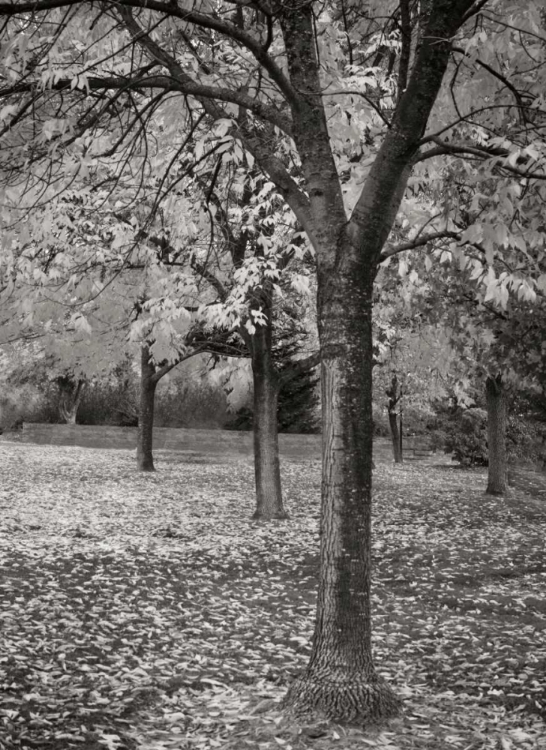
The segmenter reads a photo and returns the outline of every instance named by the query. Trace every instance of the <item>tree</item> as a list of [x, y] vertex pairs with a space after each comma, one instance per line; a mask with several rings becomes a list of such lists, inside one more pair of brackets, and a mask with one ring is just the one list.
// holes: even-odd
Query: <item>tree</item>
[[[308, 253], [295, 229], [293, 219], [286, 219], [281, 198], [260, 174], [246, 174], [239, 169], [226, 175], [232, 185], [223, 200], [215, 190], [205, 188], [203, 173], [192, 167], [191, 172], [206, 199], [207, 207], [210, 202], [215, 209], [213, 227], [223, 240], [215, 245], [216, 263], [211, 262], [211, 244], [205, 251], [196, 249], [192, 258], [192, 267], [218, 296], [220, 302], [202, 311], [212, 329], [225, 329], [238, 338], [251, 362], [253, 382], [253, 399], [252, 420], [256, 490], [256, 509], [253, 515], [254, 520], [286, 519], [287, 514], [283, 504], [278, 439], [278, 402], [280, 390], [306, 369], [319, 363], [317, 352], [287, 368], [280, 368], [275, 349], [275, 329], [279, 329], [279, 321], [287, 317], [282, 298], [295, 267], [303, 265]], [[218, 163], [213, 173], [217, 184], [224, 174]]]
[[60, 394], [59, 403], [59, 412], [62, 420], [68, 424], [76, 424], [77, 418], [77, 411], [83, 395], [86, 384], [85, 379], [81, 378], [74, 379], [70, 374], [64, 374], [56, 377], [56, 383], [59, 389]]
[[507, 489], [506, 472], [506, 399], [501, 376], [492, 377], [488, 376], [486, 380], [486, 397], [488, 421], [488, 482], [485, 494], [498, 495], [504, 495]]
[[384, 391], [388, 398], [387, 408], [393, 448], [394, 463], [401, 463], [403, 459], [402, 432], [402, 416], [400, 410], [401, 402], [403, 395], [403, 390], [396, 373], [393, 373], [389, 387]]
[[[532, 75], [531, 91], [522, 82], [527, 74], [518, 70], [517, 86], [492, 64], [476, 58], [475, 50], [493, 54], [497, 37], [507, 42], [515, 24], [502, 22], [502, 13], [486, 14], [494, 0], [434, 0], [414, 6], [403, 0], [375, 19], [375, 4], [342, 6], [295, 0], [284, 2], [179, 6], [152, 0], [121, 0], [96, 10], [73, 0], [0, 4], [0, 15], [22, 17], [39, 30], [43, 13], [68, 4], [69, 14], [58, 26], [58, 35], [74, 32], [74, 18], [85, 30], [100, 18], [98, 33], [124, 34], [115, 45], [122, 74], [117, 73], [109, 46], [107, 63], [78, 53], [79, 71], [47, 68], [46, 103], [60, 95], [75, 108], [70, 133], [65, 119], [41, 122], [50, 142], [36, 141], [26, 147], [26, 164], [51, 156], [55, 164], [64, 145], [77, 168], [88, 155], [77, 135], [117, 117], [133, 123], [138, 134], [162, 96], [186, 98], [184, 118], [194, 106], [211, 121], [229, 120], [226, 149], [243, 148], [277, 187], [299, 221], [316, 252], [324, 443], [319, 597], [313, 651], [307, 670], [292, 683], [285, 703], [298, 711], [319, 710], [336, 719], [367, 722], [396, 714], [400, 704], [374, 668], [371, 652], [370, 550], [372, 441], [373, 285], [380, 260], [407, 247], [385, 248], [414, 166], [430, 159], [471, 157], [505, 159], [512, 170], [529, 178], [528, 162], [511, 164], [512, 147], [488, 141], [482, 130], [469, 143], [456, 140], [459, 126], [494, 115], [513, 111], [530, 116], [540, 105], [541, 64]], [[8, 103], [7, 122], [13, 124], [11, 161], [24, 153], [21, 120], [39, 92], [34, 84], [47, 64], [26, 53], [22, 75], [0, 93]], [[462, 114], [457, 100], [445, 111], [433, 111], [434, 103], [472, 88], [474, 72], [489, 75], [488, 101]], [[542, 60], [535, 19], [540, 17], [537, 5], [522, 33]], [[345, 194], [340, 174], [350, 169], [355, 157], [360, 177]], [[426, 245], [430, 234], [410, 237], [410, 246]], [[345, 28], [341, 33], [334, 20], [347, 9]], [[439, 91], [452, 59], [450, 85]], [[518, 6], [506, 1], [501, 10], [518, 11]], [[454, 231], [445, 223], [438, 231], [444, 235]], [[291, 161], [298, 167], [294, 176], [287, 167]], [[460, 88], [461, 71], [470, 70]], [[132, 57], [123, 51], [130, 44]]]
[[[520, 390], [527, 388], [540, 392], [546, 363], [546, 350], [542, 336], [546, 310], [545, 299], [538, 285], [535, 290], [516, 283], [512, 288], [495, 284], [500, 263], [491, 266], [489, 271], [476, 274], [476, 265], [471, 261], [462, 268], [452, 268], [448, 278], [442, 268], [428, 276], [428, 297], [422, 312], [442, 328], [466, 373], [466, 380], [479, 382], [487, 412], [488, 480], [486, 494], [501, 495], [507, 493], [507, 415], [509, 399]], [[535, 263], [540, 272], [544, 267], [544, 258], [538, 258]], [[478, 422], [471, 419], [467, 422], [479, 434]], [[506, 268], [510, 261], [507, 253], [501, 267]], [[494, 290], [498, 290], [502, 293], [498, 297]]]

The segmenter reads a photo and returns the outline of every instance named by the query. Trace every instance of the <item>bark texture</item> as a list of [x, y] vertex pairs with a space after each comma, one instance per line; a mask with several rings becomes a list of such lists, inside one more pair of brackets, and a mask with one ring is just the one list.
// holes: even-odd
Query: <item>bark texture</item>
[[254, 457], [256, 493], [256, 508], [253, 519], [260, 520], [284, 519], [288, 517], [283, 505], [279, 456], [277, 410], [280, 383], [273, 359], [272, 348], [272, 326], [271, 305], [264, 295], [262, 308], [266, 316], [267, 321], [265, 325], [258, 325], [250, 343], [254, 393], [253, 408], [254, 406], [253, 429]]
[[[323, 454], [323, 498], [321, 524], [320, 576], [317, 619], [311, 660], [305, 672], [291, 685], [286, 702], [298, 711], [322, 714], [340, 721], [368, 723], [395, 715], [401, 706], [390, 688], [375, 672], [371, 650], [371, 617], [370, 602], [371, 568], [370, 541], [372, 501], [372, 301], [373, 273], [358, 261], [349, 244], [344, 257], [353, 257], [321, 299], [319, 318], [322, 356]], [[347, 314], [348, 309], [359, 314]]]
[[149, 346], [143, 345], [141, 349], [141, 366], [140, 397], [137, 442], [137, 470], [151, 472], [155, 471], [153, 456], [153, 433], [154, 413], [155, 393], [157, 384], [155, 367], [151, 361]]
[[505, 495], [507, 491], [506, 448], [506, 399], [504, 387], [500, 376], [486, 378], [486, 398], [488, 423], [487, 427], [488, 441], [488, 480], [486, 494], [500, 496]]

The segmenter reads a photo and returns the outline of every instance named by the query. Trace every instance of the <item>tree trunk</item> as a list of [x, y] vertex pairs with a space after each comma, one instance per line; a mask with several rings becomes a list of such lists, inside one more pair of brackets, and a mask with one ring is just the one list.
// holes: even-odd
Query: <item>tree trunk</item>
[[272, 355], [272, 328], [271, 311], [268, 306], [264, 311], [267, 316], [267, 323], [256, 327], [251, 343], [254, 396], [253, 432], [256, 493], [256, 508], [253, 519], [260, 520], [284, 519], [288, 517], [283, 505], [280, 472], [277, 413], [278, 395], [280, 383], [274, 365]]
[[155, 471], [153, 456], [153, 433], [155, 393], [157, 382], [155, 378], [155, 368], [150, 358], [150, 351], [147, 345], [143, 345], [141, 349], [141, 368], [140, 401], [137, 442], [137, 470], [150, 472]]
[[389, 399], [387, 404], [388, 416], [392, 442], [394, 463], [402, 463], [403, 459], [402, 451], [401, 430], [399, 428], [397, 407], [400, 402], [400, 394], [398, 380], [396, 374], [393, 374], [390, 388], [385, 391]]
[[323, 294], [319, 296], [319, 333], [321, 346], [322, 428], [323, 464], [320, 567], [317, 614], [311, 659], [305, 672], [292, 683], [285, 703], [299, 713], [323, 714], [338, 721], [367, 723], [394, 715], [399, 711], [399, 702], [386, 683], [375, 671], [371, 649], [371, 543], [372, 479], [372, 296], [373, 274], [363, 263], [346, 270], [341, 278], [323, 280]]
[[76, 424], [77, 412], [85, 389], [86, 381], [83, 379], [79, 379], [74, 387], [74, 382], [63, 378], [58, 381], [61, 393], [59, 403], [59, 414], [64, 423], [69, 424]]
[[[317, 309], [321, 349], [323, 450], [320, 573], [316, 624], [309, 666], [290, 686], [285, 704], [297, 713], [320, 713], [333, 720], [372, 724], [399, 712], [400, 702], [374, 669], [371, 650], [371, 597], [370, 593], [372, 470], [372, 290], [379, 260], [396, 217], [415, 158], [450, 57], [450, 44], [473, 0], [435, 0], [406, 86], [398, 101], [387, 133], [374, 159], [348, 222], [328, 134], [311, 4], [286, 0], [279, 16], [291, 85], [297, 93], [297, 105], [291, 105], [293, 138], [300, 157], [308, 200], [302, 202], [289, 181], [276, 180], [316, 249], [318, 280]], [[275, 181], [275, 167], [269, 171]]]
[[396, 464], [402, 463], [403, 460], [401, 448], [400, 434], [398, 422], [398, 413], [389, 411], [388, 418], [389, 416], [389, 422], [393, 451], [393, 459]]
[[488, 423], [487, 427], [488, 437], [488, 482], [485, 494], [501, 496], [507, 494], [506, 455], [506, 403], [504, 387], [500, 376], [486, 378], [486, 398]]

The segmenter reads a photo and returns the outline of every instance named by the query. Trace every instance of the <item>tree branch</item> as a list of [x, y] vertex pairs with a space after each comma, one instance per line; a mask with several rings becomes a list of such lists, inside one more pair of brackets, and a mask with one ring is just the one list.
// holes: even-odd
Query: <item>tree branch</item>
[[[414, 163], [441, 155], [456, 155], [467, 154], [476, 156], [482, 159], [499, 158], [507, 158], [510, 154], [509, 150], [501, 148], [463, 143], [451, 143], [435, 138], [429, 139], [437, 144], [437, 148], [432, 148], [420, 153], [415, 159]], [[527, 170], [519, 168], [506, 163], [497, 163], [496, 166], [515, 175], [531, 179], [546, 180], [546, 173]]]
[[[518, 106], [522, 112], [522, 116], [524, 116], [524, 110], [527, 108], [523, 100], [522, 94], [507, 78], [497, 71], [491, 66], [478, 58], [474, 58], [474, 62], [478, 64], [501, 82], [513, 94]], [[452, 46], [452, 50], [465, 56], [467, 56], [467, 54], [463, 48]]]
[[431, 233], [418, 237], [413, 240], [395, 246], [385, 247], [380, 257], [380, 261], [383, 261], [399, 253], [425, 246], [426, 245], [437, 240], [449, 238], [459, 240], [461, 239], [461, 234], [454, 231], [445, 230], [437, 232]]
[[150, 379], [152, 383], [157, 383], [161, 379], [179, 364], [184, 361], [198, 354], [203, 353], [201, 349], [196, 349], [191, 352], [187, 354], [181, 356], [177, 358], [175, 362], [167, 364], [158, 368], [151, 377]]
[[231, 89], [206, 86], [196, 83], [182, 67], [177, 60], [157, 44], [135, 20], [131, 9], [122, 2], [117, 10], [134, 42], [143, 47], [151, 58], [166, 67], [185, 93], [194, 95], [200, 98], [205, 97], [210, 100], [218, 99], [222, 101], [233, 103], [253, 112], [259, 117], [273, 124], [290, 136], [292, 128], [290, 118], [283, 115], [274, 107], [269, 106], [257, 99], [249, 96], [242, 91], [236, 91]]
[[[116, 5], [118, 9], [140, 8], [162, 13], [169, 17], [176, 18], [191, 24], [218, 32], [238, 42], [248, 49], [259, 64], [276, 84], [288, 103], [296, 105], [300, 97], [277, 63], [267, 54], [267, 49], [254, 39], [248, 32], [234, 24], [204, 13], [179, 7], [176, 2], [161, 2], [157, 0], [117, 0]], [[0, 16], [11, 16], [26, 13], [36, 13], [62, 7], [71, 6], [79, 4], [79, 0], [39, 0], [38, 2], [0, 3]]]

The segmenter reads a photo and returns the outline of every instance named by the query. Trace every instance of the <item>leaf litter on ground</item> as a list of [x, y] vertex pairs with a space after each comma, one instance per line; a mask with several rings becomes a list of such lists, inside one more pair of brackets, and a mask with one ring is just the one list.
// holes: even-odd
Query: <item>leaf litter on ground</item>
[[319, 462], [283, 461], [283, 484], [290, 520], [267, 524], [250, 521], [254, 500], [252, 461], [193, 462], [172, 452], [157, 451], [158, 473], [137, 474], [132, 452], [1, 443], [2, 483], [0, 494], [0, 749], [37, 748], [44, 750], [184, 750], [188, 748], [315, 749], [371, 747], [395, 750], [506, 750], [546, 748], [546, 505], [517, 490], [507, 499], [484, 496], [485, 474], [433, 462], [400, 466], [379, 464], [375, 473], [373, 550], [375, 566], [373, 597], [374, 645], [377, 668], [404, 699], [403, 716], [377, 729], [299, 722], [280, 711], [280, 702], [292, 677], [305, 666], [309, 656], [317, 587], [320, 472]]

